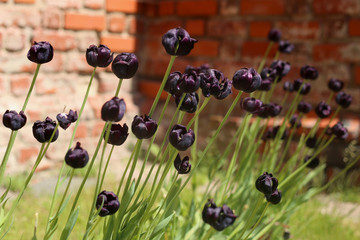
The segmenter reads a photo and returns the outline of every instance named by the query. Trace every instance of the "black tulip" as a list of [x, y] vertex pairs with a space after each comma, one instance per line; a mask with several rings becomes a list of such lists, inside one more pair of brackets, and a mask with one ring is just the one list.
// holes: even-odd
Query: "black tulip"
[[178, 172], [178, 174], [186, 174], [190, 172], [191, 168], [191, 164], [189, 162], [189, 157], [187, 156], [185, 156], [182, 160], [179, 154], [178, 153], [174, 161], [174, 166], [175, 168]]
[[271, 69], [276, 69], [276, 73], [278, 77], [277, 80], [278, 81], [280, 81], [283, 77], [287, 75], [291, 68], [291, 66], [289, 62], [285, 62], [280, 60], [276, 60], [275, 62], [274, 60], [270, 66]]
[[339, 122], [335, 124], [331, 129], [331, 133], [335, 135], [338, 138], [342, 140], [345, 140], [348, 136], [348, 134], [349, 136], [348, 131], [346, 127], [345, 128], [342, 122]]
[[316, 106], [315, 111], [316, 113], [319, 118], [325, 118], [329, 117], [332, 111], [331, 112], [331, 108], [327, 103], [326, 105], [325, 101], [322, 101]]
[[316, 147], [317, 139], [316, 137], [309, 137], [306, 142], [306, 146], [309, 148], [314, 148]]
[[285, 81], [283, 85], [283, 89], [284, 91], [293, 92], [294, 90], [293, 82], [292, 84], [290, 81], [287, 81], [286, 82]]
[[194, 45], [197, 41], [196, 39], [191, 38], [188, 32], [184, 29], [180, 27], [175, 28], [171, 29], [168, 32], [163, 35], [162, 40], [162, 44], [169, 55], [176, 56], [184, 56], [190, 53], [191, 50], [193, 49]]
[[268, 106], [268, 110], [267, 108], [269, 116], [274, 117], [278, 116], [280, 113], [282, 109], [282, 106], [279, 105], [275, 103], [269, 103]]
[[232, 82], [227, 78], [224, 75], [221, 71], [214, 69], [203, 69], [205, 70], [201, 70], [199, 74], [200, 78], [200, 88], [202, 89], [202, 93], [205, 97], [209, 97], [211, 95], [215, 97], [217, 99], [221, 100], [225, 98], [232, 93], [231, 86], [232, 88]]
[[77, 111], [74, 111], [70, 109], [69, 112], [69, 114], [63, 113], [59, 113], [56, 117], [59, 123], [59, 126], [65, 130], [69, 127], [71, 123], [73, 123], [77, 121], [78, 117]]
[[11, 111], [7, 110], [6, 111], [3, 115], [3, 123], [5, 127], [9, 128], [14, 131], [21, 129], [26, 123], [27, 119], [27, 118], [23, 111], [20, 111], [18, 114], [16, 111], [12, 110]]
[[156, 121], [152, 120], [149, 116], [145, 115], [146, 116], [140, 116], [136, 115], [133, 120], [132, 124], [131, 129], [134, 135], [139, 139], [146, 139], [150, 138], [154, 135], [156, 131], [158, 126]]
[[254, 68], [243, 68], [239, 70], [234, 74], [232, 81], [234, 88], [245, 92], [250, 93], [254, 91], [260, 87], [261, 83], [261, 78], [260, 74], [258, 74]]
[[194, 143], [195, 139], [195, 135], [192, 129], [187, 130], [185, 126], [177, 124], [171, 129], [169, 136], [169, 140], [173, 147], [180, 151], [184, 151], [186, 150]]
[[331, 78], [328, 83], [328, 88], [334, 92], [338, 92], [342, 90], [344, 86], [344, 82], [338, 79], [332, 78]]
[[138, 67], [138, 60], [135, 54], [133, 53], [122, 53], [117, 55], [112, 63], [112, 72], [120, 79], [128, 79], [133, 77], [137, 71]]
[[31, 47], [28, 52], [27, 57], [29, 60], [38, 64], [41, 64], [49, 62], [53, 59], [54, 52], [53, 54], [53, 49], [52, 45], [49, 42], [43, 41], [39, 42], [34, 42], [34, 43]]
[[300, 71], [300, 76], [304, 79], [312, 80], [316, 80], [318, 76], [318, 70], [314, 67], [307, 65], [306, 65], [302, 67]]
[[177, 88], [183, 93], [190, 93], [194, 92], [198, 90], [200, 86], [200, 76], [194, 71], [190, 71], [192, 72], [187, 72], [183, 73], [177, 83]]
[[106, 102], [105, 103], [102, 107], [101, 112], [101, 118], [105, 121], [111, 121], [116, 122], [120, 121], [123, 117], [125, 113], [126, 109], [126, 105], [124, 100], [117, 97], [113, 97], [112, 99]]
[[280, 203], [282, 195], [280, 191], [279, 192], [277, 188], [275, 191], [268, 195], [264, 195], [266, 196], [266, 200], [271, 203], [275, 205], [279, 203]]
[[88, 64], [93, 67], [105, 67], [109, 66], [113, 59], [113, 54], [115, 53], [111, 53], [111, 51], [107, 46], [103, 45], [99, 45], [98, 47], [94, 45], [90, 45], [88, 49], [86, 51], [86, 59]]
[[300, 87], [301, 87], [300, 93], [301, 95], [305, 95], [309, 93], [311, 89], [311, 84], [309, 83], [302, 83], [304, 82], [300, 79], [295, 79], [293, 85], [293, 87], [295, 91], [299, 91]]
[[166, 84], [165, 82], [164, 90], [172, 95], [176, 94], [178, 95], [182, 93], [178, 87], [178, 82], [180, 79], [182, 75], [182, 73], [178, 71], [177, 71], [169, 74], [168, 78]]
[[[271, 139], [275, 139], [280, 129], [280, 126], [276, 126], [271, 128], [270, 128], [266, 131], [265, 136], [265, 138]], [[289, 129], [285, 128], [283, 133], [280, 139], [283, 140], [287, 138], [289, 134]]]
[[283, 53], [291, 53], [294, 49], [295, 48], [294, 45], [289, 42], [290, 41], [284, 40], [286, 41], [282, 40], [279, 43], [279, 45], [278, 50]]
[[[54, 131], [57, 123], [50, 118], [48, 117], [44, 120], [46, 121], [36, 121], [32, 127], [33, 135], [36, 139], [38, 141], [41, 143], [48, 142], [50, 139]], [[58, 128], [55, 133], [53, 139], [52, 137], [52, 142], [56, 141], [58, 137], [59, 133], [59, 132]]]
[[271, 29], [268, 34], [268, 39], [271, 41], [276, 42], [280, 41], [281, 37], [281, 35], [282, 35], [280, 30], [276, 29]]
[[215, 203], [211, 200], [209, 199], [207, 203], [204, 206], [202, 213], [202, 218], [204, 222], [210, 225], [215, 229], [218, 231], [222, 231], [223, 230], [234, 223], [237, 217], [231, 209], [226, 205], [225, 204], [221, 207], [217, 207]]
[[[119, 146], [123, 144], [126, 140], [129, 134], [128, 131], [128, 127], [125, 122], [122, 127], [120, 124], [112, 124], [111, 127], [109, 135], [109, 138], [107, 142], [109, 144]], [[107, 133], [105, 130], [104, 139], [105, 140]]]
[[[194, 113], [197, 109], [197, 108], [199, 101], [199, 97], [197, 93], [196, 92], [194, 93], [186, 93], [182, 103], [180, 107], [180, 110], [189, 113]], [[180, 102], [182, 97], [182, 95], [173, 95], [175, 99], [175, 100], [177, 107]]]
[[265, 80], [264, 78], [261, 82], [261, 84], [258, 89], [260, 91], [269, 91], [271, 89], [271, 85], [272, 83], [271, 79], [267, 78]]
[[297, 114], [295, 114], [290, 118], [289, 122], [292, 129], [293, 127], [297, 128], [300, 128], [301, 126], [301, 120]]
[[[306, 167], [308, 168], [315, 169], [320, 163], [319, 158], [317, 157], [315, 157], [307, 155], [306, 157], [305, 155], [304, 162], [305, 163], [307, 163]], [[310, 161], [309, 163], [307, 162]]]
[[82, 168], [86, 166], [89, 160], [89, 156], [87, 151], [81, 147], [81, 146], [80, 142], [77, 142], [75, 148], [71, 149], [69, 149], [65, 156], [65, 162], [70, 166], [73, 168]]
[[248, 112], [255, 114], [258, 112], [263, 104], [261, 100], [249, 97], [246, 98], [241, 100], [240, 104], [241, 108], [245, 109]]
[[303, 101], [299, 102], [299, 103], [297, 107], [297, 110], [302, 113], [306, 114], [311, 111], [312, 107], [311, 104], [304, 101]]
[[98, 195], [96, 203], [96, 207], [98, 210], [101, 206], [101, 209], [99, 213], [99, 216], [103, 217], [108, 215], [112, 215], [116, 213], [118, 210], [120, 206], [120, 204], [118, 198], [115, 193], [114, 193], [110, 191], [106, 191], [104, 190]]
[[266, 195], [269, 195], [273, 193], [277, 188], [278, 184], [278, 180], [274, 177], [273, 177], [272, 173], [265, 172], [260, 176], [259, 176], [255, 183], [256, 189]]
[[341, 106], [343, 108], [347, 108], [351, 105], [352, 101], [352, 96], [341, 91], [337, 94], [335, 99], [337, 104]]

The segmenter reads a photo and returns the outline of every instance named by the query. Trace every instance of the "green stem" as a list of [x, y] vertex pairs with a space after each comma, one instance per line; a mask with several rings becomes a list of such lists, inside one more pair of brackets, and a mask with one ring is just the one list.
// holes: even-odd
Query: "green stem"
[[105, 167], [103, 173], [100, 184], [99, 188], [101, 189], [101, 188], [103, 184], [106, 173], [108, 168], [109, 162], [111, 158], [115, 145], [112, 145], [112, 147], [109, 154]]
[[118, 97], [120, 90], [123, 80], [122, 78], [120, 79], [119, 80], [119, 81], [115, 94], [116, 97]]
[[269, 41], [271, 42], [269, 43], [264, 55], [257, 70], [258, 73], [261, 72], [265, 64], [266, 60], [267, 57], [274, 43], [273, 41]]
[[270, 203], [268, 202], [265, 207], [264, 210], [263, 210], [261, 215], [256, 223], [252, 228], [252, 229], [247, 235], [245, 238], [245, 240], [247, 240], [251, 234], [256, 228], [259, 224], [264, 216], [267, 209]]
[[37, 65], [32, 81], [29, 89], [25, 100], [22, 108], [22, 111], [25, 111], [26, 108], [30, 97], [36, 81], [39, 71], [41, 64], [37, 64]]

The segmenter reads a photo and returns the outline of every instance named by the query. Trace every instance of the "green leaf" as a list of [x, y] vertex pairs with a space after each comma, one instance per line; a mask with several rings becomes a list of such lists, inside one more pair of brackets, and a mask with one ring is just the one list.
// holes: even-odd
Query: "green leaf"
[[72, 212], [71, 216], [70, 216], [62, 233], [61, 236], [60, 240], [64, 240], [68, 239], [68, 238], [70, 234], [73, 229], [78, 217], [80, 207], [79, 207], [73, 212]]
[[155, 227], [151, 236], [150, 239], [155, 239], [156, 236], [160, 234], [163, 234], [164, 233], [167, 226], [171, 220], [172, 218], [175, 214], [176, 213], [172, 213], [171, 215], [164, 219]]

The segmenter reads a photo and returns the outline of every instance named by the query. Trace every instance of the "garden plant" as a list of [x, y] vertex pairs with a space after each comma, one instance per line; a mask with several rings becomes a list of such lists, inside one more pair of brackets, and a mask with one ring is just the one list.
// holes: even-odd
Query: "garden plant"
[[[182, 239], [289, 239], [289, 219], [300, 205], [324, 190], [347, 171], [359, 160], [359, 155], [348, 161], [345, 168], [322, 186], [312, 184], [313, 180], [322, 175], [325, 167], [321, 154], [332, 142], [345, 140], [349, 134], [343, 123], [335, 121], [339, 112], [344, 110], [352, 103], [352, 97], [343, 91], [344, 83], [337, 79], [330, 79], [328, 85], [330, 97], [313, 106], [302, 99], [306, 95], [311, 94], [311, 83], [316, 80], [319, 74], [315, 66], [304, 65], [295, 81], [282, 81], [291, 68], [290, 63], [280, 60], [283, 54], [291, 54], [295, 46], [281, 37], [281, 32], [275, 28], [268, 33], [269, 45], [259, 66], [240, 67], [232, 76], [227, 77], [218, 69], [214, 69], [207, 65], [197, 66], [188, 66], [184, 72], [171, 71], [176, 59], [188, 55], [196, 46], [197, 40], [191, 37], [185, 29], [178, 27], [167, 31], [160, 40], [169, 57], [169, 63], [157, 94], [149, 111], [134, 116], [132, 123], [119, 123], [126, 113], [126, 102], [121, 97], [122, 82], [134, 77], [140, 64], [135, 53], [123, 53], [116, 55], [105, 45], [91, 45], [84, 54], [93, 71], [80, 109], [72, 109], [69, 105], [62, 113], [35, 122], [32, 128], [34, 138], [42, 144], [37, 158], [16, 198], [9, 200], [8, 193], [12, 183], [5, 178], [7, 165], [18, 132], [27, 123], [26, 109], [41, 66], [52, 60], [56, 51], [49, 42], [34, 42], [26, 57], [37, 65], [31, 85], [21, 110], [7, 110], [3, 115], [3, 125], [11, 130], [8, 145], [0, 166], [0, 183], [9, 187], [0, 198], [0, 237], [6, 239], [8, 231], [17, 223], [14, 215], [39, 165], [49, 148], [71, 124], [75, 124], [68, 148], [64, 150], [64, 159], [48, 209], [46, 225], [42, 226], [35, 224], [34, 234], [25, 239], [74, 239], [74, 227], [82, 223], [82, 239]], [[94, 151], [88, 151], [78, 142], [74, 142], [76, 132], [83, 113], [97, 68], [105, 68], [110, 66], [118, 85], [113, 97], [102, 105], [101, 118], [105, 123]], [[120, 148], [131, 133], [137, 139], [119, 182], [110, 189], [104, 189], [104, 183], [109, 175], [109, 162], [115, 160], [112, 155], [114, 148]], [[198, 143], [199, 123], [205, 123], [207, 116], [202, 113], [210, 101], [220, 101], [231, 98], [232, 104], [222, 106], [227, 111], [216, 129], [209, 129], [205, 148], [200, 148]], [[233, 111], [242, 112], [235, 131], [221, 152], [216, 149], [219, 138]], [[86, 201], [91, 203], [86, 216], [80, 216], [81, 200], [88, 189], [85, 185], [96, 166], [96, 183]], [[303, 128], [301, 122], [312, 109], [317, 114], [317, 121], [310, 130]], [[80, 185], [70, 194], [74, 175], [81, 167], [86, 169]], [[281, 104], [272, 101], [275, 88], [282, 88], [284, 96]], [[158, 104], [163, 90], [168, 94], [164, 104]], [[320, 120], [329, 118], [327, 127], [320, 128]], [[270, 49], [277, 47], [276, 56], [270, 56]], [[166, 115], [170, 112], [171, 119], [163, 120]], [[336, 102], [336, 110], [329, 107]], [[164, 133], [159, 134], [159, 128], [164, 128]], [[297, 147], [291, 148], [295, 141]], [[60, 191], [61, 185], [66, 190]], [[85, 220], [79, 223], [80, 218]]]

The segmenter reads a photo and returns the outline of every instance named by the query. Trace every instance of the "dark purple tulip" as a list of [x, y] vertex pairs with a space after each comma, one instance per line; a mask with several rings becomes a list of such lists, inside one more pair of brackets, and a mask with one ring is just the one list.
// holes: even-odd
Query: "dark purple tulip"
[[290, 118], [289, 122], [292, 129], [295, 125], [296, 128], [300, 128], [301, 126], [301, 120], [297, 114], [295, 114]]
[[303, 101], [299, 102], [299, 103], [297, 107], [297, 110], [302, 113], [306, 114], [310, 112], [312, 108], [311, 104], [304, 101]]
[[268, 110], [269, 116], [274, 117], [278, 116], [280, 113], [282, 109], [282, 106], [279, 105], [275, 103], [269, 103], [268, 106]]
[[156, 131], [158, 126], [156, 121], [152, 120], [149, 116], [145, 115], [146, 116], [140, 116], [136, 115], [133, 120], [131, 129], [132, 129], [133, 134], [139, 139], [146, 139], [150, 138], [154, 135]]
[[267, 79], [271, 80], [271, 82], [275, 82], [275, 79], [277, 83], [279, 80], [280, 75], [279, 74], [277, 69], [275, 68], [268, 67], [264, 67], [261, 72], [260, 75], [262, 79], [262, 80]]
[[300, 71], [300, 75], [303, 79], [312, 80], [316, 80], [318, 76], [318, 72], [316, 68], [308, 65], [306, 65], [302, 67]]
[[69, 149], [65, 156], [65, 163], [73, 168], [82, 168], [86, 166], [89, 160], [89, 156], [87, 151], [81, 147], [81, 146], [80, 142], [77, 142], [75, 148], [71, 149]]
[[291, 53], [294, 49], [295, 48], [294, 45], [289, 42], [290, 41], [284, 40], [286, 41], [282, 40], [279, 43], [279, 45], [278, 50], [283, 53]]
[[260, 74], [258, 74], [254, 68], [242, 68], [235, 73], [232, 80], [233, 86], [238, 90], [244, 91], [245, 92], [250, 93], [254, 91], [260, 87], [261, 83], [261, 78]]
[[293, 82], [292, 84], [290, 81], [287, 81], [286, 82], [285, 81], [283, 85], [283, 89], [284, 91], [293, 92], [294, 90]]
[[331, 133], [335, 135], [336, 135], [336, 137], [342, 140], [345, 140], [348, 136], [349, 135], [348, 132], [347, 128], [345, 128], [342, 122], [340, 122], [336, 123], [331, 129]]
[[272, 194], [277, 188], [278, 184], [278, 180], [274, 177], [273, 177], [272, 173], [265, 172], [260, 176], [259, 176], [255, 183], [256, 189], [266, 195]]
[[346, 108], [349, 107], [352, 101], [352, 96], [341, 91], [342, 92], [340, 92], [336, 95], [336, 99], [335, 99], [337, 104], [339, 104], [342, 108]]
[[[36, 139], [38, 141], [41, 143], [48, 142], [50, 139], [54, 131], [56, 126], [56, 122], [51, 119], [52, 118], [46, 117], [45, 121], [36, 121], [34, 124], [32, 128], [33, 132], [33, 135]], [[59, 134], [59, 130], [57, 129], [51, 142], [53, 142], [57, 140]]]
[[176, 94], [179, 95], [182, 93], [178, 87], [178, 82], [180, 79], [182, 75], [182, 73], [177, 71], [169, 74], [168, 78], [166, 84], [165, 82], [164, 90], [172, 95]]
[[276, 69], [277, 74], [278, 78], [277, 82], [278, 80], [279, 82], [282, 78], [283, 77], [287, 75], [291, 68], [291, 66], [289, 62], [285, 62], [280, 60], [276, 60], [275, 62], [274, 60], [270, 66], [271, 69]]
[[269, 91], [271, 89], [271, 85], [272, 83], [271, 79], [267, 78], [268, 79], [263, 79], [259, 88], [257, 89], [260, 91]]
[[269, 113], [269, 105], [267, 104], [263, 104], [256, 113], [258, 117], [259, 116], [261, 118], [268, 118], [270, 116]]
[[115, 193], [114, 193], [110, 191], [106, 191], [104, 190], [98, 195], [96, 203], [96, 208], [99, 209], [102, 205], [102, 207], [99, 213], [99, 216], [103, 217], [108, 215], [112, 215], [117, 212], [120, 206], [120, 204], [118, 198]]
[[101, 112], [101, 118], [105, 121], [111, 121], [116, 122], [120, 121], [123, 117], [125, 113], [126, 109], [126, 105], [124, 100], [117, 97], [113, 97], [112, 99], [106, 102], [105, 103], [102, 107]]
[[205, 205], [202, 212], [202, 218], [204, 222], [210, 225], [215, 229], [218, 231], [222, 231], [223, 230], [234, 223], [237, 217], [231, 209], [226, 205], [225, 204], [221, 207], [217, 207], [215, 203], [211, 200], [209, 199], [207, 203]]
[[277, 188], [275, 191], [268, 195], [264, 195], [266, 196], [266, 200], [271, 203], [273, 204], [277, 204], [280, 203], [281, 199], [282, 196], [280, 190], [279, 192]]
[[[280, 126], [275, 126], [275, 127], [268, 129], [266, 133], [265, 134], [265, 138], [271, 139], [275, 139], [276, 135], [277, 135], [280, 128]], [[286, 128], [285, 128], [283, 133], [281, 137], [281, 140], [283, 140], [288, 137], [289, 133], [289, 130]]]
[[133, 77], [137, 71], [138, 67], [138, 60], [135, 54], [133, 53], [122, 53], [117, 55], [112, 63], [112, 72], [120, 79], [128, 79]]
[[88, 49], [86, 51], [86, 59], [88, 64], [93, 67], [105, 67], [109, 66], [113, 59], [113, 54], [115, 53], [111, 53], [111, 51], [107, 46], [103, 45], [99, 45], [99, 47], [98, 47], [94, 45], [90, 45]]
[[221, 100], [225, 98], [232, 93], [231, 86], [232, 88], [232, 82], [227, 78], [224, 75], [221, 71], [214, 69], [207, 69], [209, 70], [204, 70], [199, 74], [200, 78], [200, 87], [202, 90], [202, 94], [206, 97], [210, 97], [208, 96], [212, 95], [217, 99]]
[[189, 33], [184, 29], [180, 27], [175, 28], [171, 29], [168, 32], [163, 35], [162, 39], [162, 43], [166, 51], [169, 55], [176, 56], [183, 56], [188, 55], [193, 48], [195, 43], [197, 42], [197, 40], [190, 37]]
[[280, 30], [276, 29], [271, 29], [268, 34], [268, 39], [271, 41], [276, 42], [280, 41], [281, 37], [281, 35], [282, 35]]
[[306, 146], [309, 148], [314, 148], [316, 147], [317, 139], [316, 137], [309, 137], [306, 142]]
[[27, 118], [23, 111], [20, 111], [18, 114], [16, 111], [12, 110], [11, 111], [7, 110], [6, 111], [3, 115], [3, 123], [5, 127], [9, 128], [14, 131], [21, 129], [26, 123], [27, 119]]
[[[125, 122], [122, 127], [120, 124], [112, 124], [111, 127], [109, 135], [108, 144], [119, 146], [123, 144], [126, 140], [129, 134], [128, 131], [128, 127]], [[105, 141], [106, 136], [106, 132], [105, 130], [104, 139]]]
[[249, 97], [246, 98], [241, 100], [240, 104], [241, 108], [245, 109], [248, 112], [255, 114], [258, 112], [263, 104], [261, 100]]
[[289, 240], [291, 236], [289, 231], [287, 230], [285, 230], [283, 234], [283, 240]]
[[185, 156], [182, 160], [179, 154], [178, 153], [174, 161], [174, 166], [175, 168], [178, 172], [178, 174], [186, 174], [190, 172], [191, 168], [191, 164], [189, 162], [189, 157], [187, 156]]
[[325, 118], [330, 116], [331, 112], [331, 108], [327, 103], [326, 105], [325, 101], [321, 101], [317, 106], [315, 109], [315, 111], [318, 117], [321, 118]]
[[314, 159], [312, 156], [307, 155], [306, 157], [305, 155], [304, 162], [305, 163], [307, 163], [310, 159], [310, 162], [305, 166], [312, 169], [315, 169], [320, 163], [319, 158], [315, 157]]
[[328, 88], [334, 92], [338, 92], [342, 90], [344, 86], [344, 82], [338, 79], [332, 78], [331, 78], [328, 83]]
[[[183, 101], [180, 107], [180, 110], [189, 113], [194, 113], [197, 109], [199, 98], [198, 94], [196, 92], [194, 93], [186, 93]], [[182, 95], [173, 95], [175, 98], [176, 105], [178, 106], [182, 97]]]
[[63, 113], [59, 113], [56, 118], [57, 118], [58, 122], [59, 122], [59, 126], [65, 130], [71, 125], [69, 124], [76, 122], [78, 118], [77, 111], [74, 111], [70, 109], [69, 112], [69, 114]]
[[204, 73], [205, 73], [210, 70], [210, 68], [209, 64], [202, 64], [200, 67], [196, 67], [189, 65], [188, 64], [184, 72], [188, 73], [194, 71], [199, 75], [199, 74]]
[[181, 92], [186, 93], [190, 93], [194, 92], [198, 90], [200, 86], [200, 76], [194, 71], [190, 71], [192, 72], [182, 74], [180, 79], [178, 80], [177, 84], [177, 88], [180, 89]]
[[180, 151], [184, 151], [186, 150], [194, 143], [195, 139], [195, 135], [192, 129], [187, 130], [185, 126], [177, 124], [172, 128], [172, 129], [169, 135], [169, 140], [172, 146], [176, 148], [176, 149]]
[[53, 59], [53, 49], [52, 45], [49, 42], [43, 41], [39, 42], [34, 42], [34, 43], [31, 47], [28, 52], [27, 57], [29, 60], [38, 64], [41, 64], [49, 62]]
[[304, 82], [300, 79], [295, 79], [293, 85], [293, 87], [295, 91], [299, 91], [299, 90], [301, 86], [300, 94], [305, 95], [309, 93], [311, 89], [311, 85], [308, 83], [302, 83]]

